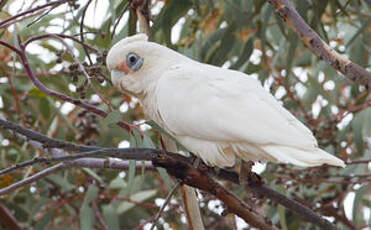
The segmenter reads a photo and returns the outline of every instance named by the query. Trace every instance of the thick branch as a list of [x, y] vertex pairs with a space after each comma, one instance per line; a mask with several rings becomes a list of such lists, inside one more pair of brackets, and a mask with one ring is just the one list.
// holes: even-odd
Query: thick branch
[[352, 62], [338, 53], [321, 39], [319, 35], [313, 30], [309, 26], [298, 13], [293, 6], [288, 0], [269, 0], [269, 3], [274, 7], [276, 12], [282, 19], [285, 22], [289, 25], [304, 43], [321, 59], [325, 61], [338, 71], [343, 74], [351, 80], [357, 83], [364, 85], [369, 89], [371, 89], [371, 73], [360, 66]]
[[[145, 148], [112, 149], [108, 149], [97, 147], [76, 145], [69, 143], [52, 139], [34, 131], [28, 130], [20, 126], [0, 118], [0, 127], [19, 133], [30, 139], [39, 141], [44, 144], [44, 147], [59, 146], [75, 151], [91, 151], [80, 155], [81, 157], [96, 156], [101, 152], [99, 156], [112, 156], [118, 158], [128, 159], [129, 155], [135, 159], [151, 159], [154, 165], [164, 167], [168, 167], [169, 173], [175, 177], [182, 179], [184, 183], [202, 189], [207, 189], [216, 188], [212, 190], [206, 190], [215, 195], [216, 191], [222, 197], [224, 201], [231, 202], [230, 204], [236, 205], [239, 204], [240, 206], [233, 206], [229, 211], [245, 217], [249, 219], [249, 214], [240, 209], [244, 204], [239, 201], [233, 194], [230, 194], [222, 187], [210, 178], [208, 178], [208, 174], [215, 176], [220, 179], [230, 181], [234, 183], [239, 184], [238, 174], [236, 173], [221, 169], [216, 172], [210, 167], [203, 164], [201, 166], [207, 170], [199, 170], [195, 169], [190, 165], [191, 159], [175, 153], [160, 151], [160, 150]], [[273, 190], [264, 184], [250, 184], [246, 189], [256, 192], [259, 196], [264, 196], [284, 206], [289, 210], [298, 214], [308, 221], [319, 226], [323, 229], [336, 229], [331, 223], [316, 214], [309, 208]], [[77, 156], [75, 155], [69, 155], [66, 159], [70, 160]], [[168, 160], [171, 164], [167, 163]]]
[[252, 226], [261, 229], [278, 229], [271, 224], [266, 223], [263, 217], [261, 216], [253, 210], [253, 207], [250, 207], [232, 193], [215, 181], [209, 176], [207, 172], [202, 172], [196, 169], [189, 164], [183, 161], [179, 161], [180, 158], [174, 157], [174, 155], [162, 154], [161, 156], [153, 160], [154, 165], [165, 168], [169, 174], [179, 179], [188, 185], [201, 189], [210, 193], [214, 195], [223, 202], [226, 206], [228, 211], [237, 215], [242, 218], [248, 223]]

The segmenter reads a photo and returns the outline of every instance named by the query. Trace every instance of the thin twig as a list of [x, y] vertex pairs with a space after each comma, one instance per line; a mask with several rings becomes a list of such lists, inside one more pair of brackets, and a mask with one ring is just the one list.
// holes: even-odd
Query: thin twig
[[119, 16], [119, 17], [116, 22], [113, 28], [113, 30], [111, 34], [111, 38], [112, 40], [115, 33], [117, 27], [120, 21], [124, 14], [127, 10], [130, 4], [129, 5], [129, 0], [125, 5], [122, 11]]
[[54, 139], [46, 136], [36, 131], [29, 129], [27, 129], [15, 123], [6, 120], [1, 117], [0, 118], [0, 127], [6, 130], [10, 130], [10, 131], [18, 133], [24, 136], [29, 140], [34, 140], [39, 142], [44, 145], [45, 148], [58, 148], [63, 149], [67, 151], [89, 151], [99, 149], [98, 147], [81, 145], [77, 145], [73, 143]]
[[101, 213], [100, 212], [100, 211], [96, 202], [96, 200], [93, 200], [92, 203], [92, 205], [95, 215], [96, 216], [98, 221], [102, 227], [103, 230], [108, 230], [109, 228], [104, 219]]
[[10, 49], [19, 55], [21, 54], [21, 50], [20, 50], [6, 42], [0, 40], [0, 45], [2, 45]]
[[3, 66], [3, 71], [6, 72], [8, 80], [11, 90], [12, 94], [14, 98], [15, 102], [16, 112], [17, 110], [19, 114], [23, 125], [26, 125], [26, 121], [24, 113], [22, 107], [20, 105], [19, 100], [19, 96], [17, 92], [13, 83], [12, 78], [7, 72], [5, 66], [1, 63], [2, 68]]
[[161, 207], [159, 211], [156, 215], [154, 219], [151, 227], [150, 230], [153, 230], [157, 223], [159, 219], [160, 218], [163, 211], [167, 205], [170, 201], [171, 198], [179, 187], [180, 187], [181, 183], [180, 181], [176, 181], [178, 182], [176, 183], [168, 194], [163, 205]]
[[31, 38], [24, 42], [24, 46], [26, 47], [29, 43], [46, 38], [57, 36], [63, 38], [65, 38], [73, 40], [73, 41], [78, 43], [84, 47], [85, 47], [95, 52], [95, 53], [99, 53], [100, 51], [97, 49], [81, 41], [74, 37], [74, 36], [78, 36], [78, 34], [73, 36], [68, 35], [64, 34], [56, 33], [47, 33], [49, 34], [38, 35], [40, 36], [35, 36]]
[[[82, 43], [86, 43], [84, 41], [84, 33], [83, 29], [85, 16], [86, 14], [86, 12], [89, 6], [92, 1], [93, 0], [88, 0], [88, 2], [84, 8], [81, 19], [80, 28], [80, 38]], [[90, 55], [87, 51], [85, 47], [83, 47], [85, 53], [88, 58], [90, 65], [93, 65], [93, 63], [91, 59]]]
[[114, 148], [101, 148], [96, 150], [85, 152], [69, 155], [58, 156], [48, 157], [37, 157], [31, 160], [29, 160], [16, 164], [13, 166], [0, 170], [0, 175], [6, 174], [18, 169], [22, 168], [39, 163], [49, 163], [74, 160], [89, 157], [108, 157], [119, 158], [123, 160], [142, 160], [147, 161], [151, 160], [162, 152], [159, 150], [148, 148], [126, 148], [122, 149]]
[[48, 3], [31, 9], [23, 12], [19, 14], [13, 16], [1, 22], [0, 23], [0, 28], [4, 28], [2, 27], [7, 26], [9, 25], [7, 23], [17, 18], [27, 14], [32, 13], [36, 11], [40, 10], [49, 6], [58, 5], [60, 5], [66, 2], [74, 1], [72, 0], [56, 0], [58, 1], [53, 1]]
[[[32, 71], [25, 53], [26, 44], [27, 46], [32, 39], [29, 40], [24, 44], [20, 43], [19, 45], [21, 49], [19, 50], [12, 46], [4, 42], [0, 42], [0, 44], [3, 44], [8, 47], [12, 49], [20, 56], [21, 60], [22, 63], [29, 77], [35, 86], [47, 94], [81, 107], [86, 109], [99, 115], [103, 117], [107, 117], [108, 113], [102, 110], [101, 110], [95, 106], [85, 102], [79, 99], [74, 99], [66, 95], [50, 89], [43, 84], [38, 79]], [[116, 124], [123, 128], [128, 129], [126, 130], [131, 131], [132, 127], [138, 128], [134, 125], [132, 125], [127, 123], [123, 121], [120, 121]]]
[[59, 163], [35, 174], [20, 181], [12, 184], [7, 187], [0, 189], [0, 196], [3, 195], [7, 194], [13, 191], [18, 188], [23, 187], [26, 185], [39, 180], [49, 175], [65, 168], [67, 166], [63, 163]]
[[45, 16], [49, 14], [52, 10], [59, 6], [60, 5], [55, 5], [53, 6], [44, 13], [38, 17], [33, 21], [26, 25], [28, 26], [25, 27], [29, 27], [34, 24], [40, 20]]
[[[74, 62], [78, 64], [80, 70], [84, 75], [85, 76], [89, 86], [90, 86], [103, 102], [107, 105], [111, 112], [112, 110], [113, 112], [113, 108], [109, 101], [106, 99], [104, 97], [94, 85], [92, 84], [91, 79], [91, 78], [87, 72], [82, 64], [74, 54], [72, 50], [66, 42], [60, 37], [58, 35], [52, 34], [52, 38], [53, 37], [60, 41], [66, 48], [69, 53], [70, 53], [74, 60]], [[83, 46], [85, 51], [87, 52], [86, 48]]]
[[[4, 195], [10, 193], [18, 188], [23, 187], [29, 184], [39, 180], [45, 177], [58, 171], [63, 170], [74, 167], [80, 168], [84, 167], [89, 168], [108, 169], [127, 170], [129, 169], [129, 162], [125, 161], [110, 159], [83, 158], [72, 161], [64, 162], [56, 164], [20, 181], [16, 182], [12, 184], [7, 187], [0, 189], [0, 195]], [[146, 167], [146, 170], [154, 171], [155, 167], [151, 163], [147, 161], [142, 164], [142, 162], [136, 162], [136, 168], [139, 169]]]

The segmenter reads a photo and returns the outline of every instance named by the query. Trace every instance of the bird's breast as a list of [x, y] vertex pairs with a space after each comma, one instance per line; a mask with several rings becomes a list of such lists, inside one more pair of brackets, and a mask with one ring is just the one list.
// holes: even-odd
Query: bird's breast
[[150, 96], [146, 95], [146, 97], [141, 100], [141, 103], [144, 109], [144, 112], [147, 117], [148, 118], [152, 120], [158, 125], [171, 135], [175, 136], [175, 135], [167, 126], [160, 112], [158, 104], [155, 96]]

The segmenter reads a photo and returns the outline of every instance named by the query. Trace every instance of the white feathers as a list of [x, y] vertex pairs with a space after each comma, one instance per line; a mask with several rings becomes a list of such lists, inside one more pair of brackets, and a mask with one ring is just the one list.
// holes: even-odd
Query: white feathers
[[121, 41], [111, 49], [107, 58], [107, 63], [110, 69], [114, 70], [124, 60], [129, 52], [135, 52], [144, 59], [143, 67], [136, 72], [131, 73], [116, 79], [114, 84], [123, 91], [132, 92], [139, 97], [147, 115], [171, 134], [190, 151], [201, 157], [207, 164], [222, 167], [234, 165], [236, 157], [245, 160], [257, 160], [289, 163], [301, 166], [314, 166], [325, 164], [335, 165], [345, 167], [344, 162], [317, 147], [317, 143], [310, 130], [279, 104], [274, 97], [264, 90], [258, 81], [242, 73], [196, 62], [165, 47], [154, 43], [148, 42], [138, 36], [134, 36]]
[[148, 40], [148, 36], [145, 34], [141, 33], [136, 35], [135, 35], [121, 40], [114, 45], [111, 49], [107, 58], [106, 62], [109, 69], [114, 69], [114, 67], [118, 65], [119, 62], [125, 59], [125, 56], [122, 55], [125, 55], [119, 52], [111, 52], [115, 50], [121, 49], [121, 47], [125, 47], [129, 45], [130, 43], [139, 42], [145, 42]]

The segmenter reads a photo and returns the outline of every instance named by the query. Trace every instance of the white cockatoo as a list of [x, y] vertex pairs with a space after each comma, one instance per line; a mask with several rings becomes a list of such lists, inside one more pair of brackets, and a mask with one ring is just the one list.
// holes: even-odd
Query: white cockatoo
[[344, 161], [318, 148], [317, 142], [311, 131], [282, 106], [273, 96], [262, 87], [259, 81], [241, 72], [222, 68], [197, 62], [164, 46], [148, 41], [147, 36], [143, 34], [138, 34], [119, 41], [109, 51], [106, 62], [111, 74], [112, 82], [118, 89], [139, 99], [147, 116], [154, 121], [169, 133], [186, 148], [199, 157], [209, 166], [230, 167], [234, 165], [237, 158], [247, 161], [263, 161], [287, 163], [305, 167], [314, 166], [325, 164], [345, 167]]

